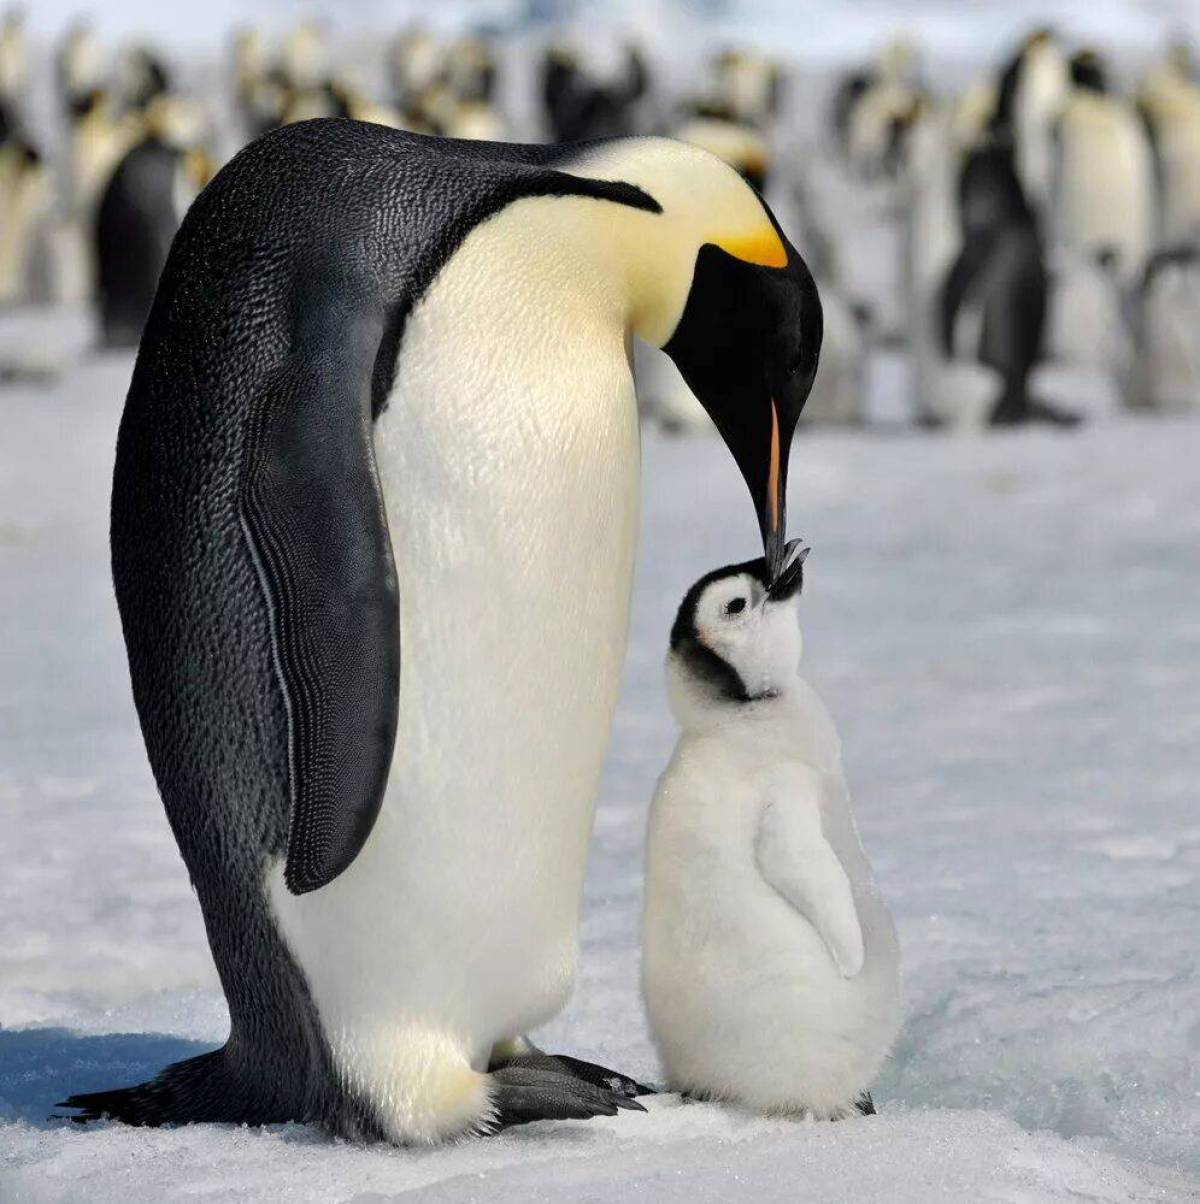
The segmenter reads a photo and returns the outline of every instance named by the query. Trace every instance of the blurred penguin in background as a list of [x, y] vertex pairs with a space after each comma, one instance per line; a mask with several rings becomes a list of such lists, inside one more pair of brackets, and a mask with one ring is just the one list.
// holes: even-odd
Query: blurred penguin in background
[[1158, 253], [1150, 260], [1134, 304], [1133, 361], [1126, 401], [1132, 408], [1171, 411], [1200, 410], [1200, 248], [1185, 246]]
[[447, 86], [460, 101], [492, 104], [495, 98], [498, 75], [498, 66], [493, 48], [487, 39], [478, 34], [464, 34], [451, 43], [446, 55], [445, 72]]
[[102, 194], [95, 227], [100, 339], [106, 348], [124, 348], [137, 346], [173, 237], [191, 201], [215, 171], [213, 161], [199, 148], [203, 132], [194, 109], [174, 97], [157, 97], [147, 109], [143, 136], [121, 161]]
[[639, 49], [633, 43], [624, 46], [616, 71], [607, 78], [585, 65], [575, 48], [556, 41], [547, 48], [541, 69], [541, 92], [549, 141], [558, 143], [624, 136], [639, 132], [638, 106], [647, 93], [649, 85], [648, 67]]
[[904, 174], [905, 228], [903, 279], [912, 367], [910, 401], [915, 421], [925, 427], [945, 424], [978, 425], [998, 398], [998, 378], [992, 370], [976, 364], [966, 366], [948, 361], [942, 351], [940, 305], [943, 283], [962, 248], [963, 236], [959, 212], [959, 186], [966, 155], [983, 141], [995, 111], [996, 89], [979, 81], [953, 100], [924, 107], [910, 134]]
[[1195, 78], [1190, 52], [1185, 44], [1172, 47], [1165, 60], [1148, 74], [1142, 85], [1138, 100], [1152, 142], [1159, 193], [1157, 246], [1168, 249], [1187, 245], [1200, 246], [1200, 87]]
[[1048, 29], [1039, 29], [1026, 38], [1000, 76], [996, 112], [996, 124], [1009, 132], [1015, 146], [1015, 170], [1028, 203], [1039, 217], [1044, 219], [1050, 211], [1055, 159], [1055, 131], [1058, 119], [1069, 97], [1071, 82], [1067, 59], [1054, 36]]
[[823, 227], [838, 265], [837, 285], [856, 311], [870, 315], [874, 338], [891, 344], [908, 338], [910, 318], [904, 284], [905, 260], [905, 228], [908, 211], [905, 184], [909, 141], [918, 120], [929, 104], [916, 79], [915, 51], [909, 43], [899, 40], [886, 46], [877, 64], [843, 78], [832, 97], [830, 112], [834, 154], [825, 172], [824, 195], [819, 171], [811, 174], [803, 189], [807, 196], [813, 187], [826, 220]]
[[945, 279], [940, 298], [940, 348], [946, 364], [991, 370], [1000, 389], [987, 409], [986, 421], [996, 427], [1039, 421], [1064, 426], [1078, 423], [1078, 416], [1029, 397], [1029, 376], [1041, 357], [1047, 309], [1048, 280], [1038, 220], [1018, 180], [1012, 149], [1003, 139], [993, 139], [969, 153], [958, 185], [962, 245]]
[[1057, 126], [1053, 208], [1053, 228], [1056, 251], [1050, 346], [1054, 359], [1083, 368], [1097, 369], [1118, 386], [1124, 383], [1130, 370], [1131, 344], [1127, 312], [1130, 296], [1141, 279], [1153, 241], [1154, 213], [1154, 173], [1149, 137], [1132, 104], [1112, 91], [1107, 66], [1094, 51], [1084, 50], [1070, 60], [1072, 86]]
[[149, 47], [138, 45], [130, 48], [121, 56], [117, 70], [116, 90], [124, 105], [129, 109], [143, 110], [157, 97], [167, 94], [171, 88], [170, 74], [164, 61]]
[[25, 130], [15, 109], [6, 101], [0, 101], [0, 303], [10, 304], [44, 299], [50, 288], [47, 239], [53, 206], [53, 189], [47, 163]]
[[767, 57], [752, 51], [730, 48], [718, 54], [712, 64], [714, 78], [713, 91], [714, 107], [736, 124], [766, 131], [779, 115], [783, 102], [784, 78], [780, 66]]
[[274, 62], [262, 34], [252, 27], [243, 27], [235, 32], [231, 45], [233, 88], [235, 103], [242, 126], [242, 141], [250, 141], [280, 124], [288, 102], [289, 86], [280, 68]]
[[877, 66], [849, 75], [838, 88], [833, 101], [833, 124], [836, 138], [844, 158], [853, 173], [863, 179], [896, 178], [903, 164], [905, 141], [927, 100], [916, 79], [914, 47], [904, 39], [898, 39], [886, 47]]
[[389, 58], [389, 71], [393, 102], [409, 129], [419, 132], [429, 132], [424, 126], [424, 99], [433, 88], [443, 81], [446, 71], [445, 47], [422, 24], [414, 24], [402, 31], [394, 41]]
[[0, 23], [0, 102], [7, 106], [10, 111], [18, 110], [26, 98], [29, 80], [28, 54], [25, 36], [25, 14], [23, 9], [14, 7], [8, 10]]
[[1060, 115], [1056, 133], [1056, 167], [1053, 192], [1055, 241], [1070, 254], [1104, 263], [1124, 286], [1141, 278], [1152, 243], [1154, 196], [1153, 162], [1148, 136], [1131, 103], [1112, 91], [1107, 66], [1094, 51], [1084, 50], [1070, 59], [1071, 88]]
[[500, 141], [510, 137], [509, 127], [494, 103], [498, 68], [491, 45], [483, 37], [469, 33], [445, 44], [420, 26], [412, 26], [398, 38], [391, 53], [390, 70], [395, 110], [395, 117], [382, 123], [417, 132], [470, 140]]
[[62, 106], [69, 119], [76, 108], [96, 90], [104, 87], [107, 81], [109, 67], [106, 55], [97, 38], [90, 22], [85, 19], [78, 19], [70, 25], [57, 48], [55, 66], [57, 92]]

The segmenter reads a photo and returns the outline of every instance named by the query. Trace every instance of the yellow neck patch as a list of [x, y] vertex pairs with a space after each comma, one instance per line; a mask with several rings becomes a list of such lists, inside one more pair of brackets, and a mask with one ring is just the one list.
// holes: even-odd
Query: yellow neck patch
[[779, 236], [773, 227], [768, 226], [752, 234], [728, 238], [716, 238], [711, 241], [733, 256], [745, 262], [765, 267], [780, 268], [787, 266], [787, 252]]

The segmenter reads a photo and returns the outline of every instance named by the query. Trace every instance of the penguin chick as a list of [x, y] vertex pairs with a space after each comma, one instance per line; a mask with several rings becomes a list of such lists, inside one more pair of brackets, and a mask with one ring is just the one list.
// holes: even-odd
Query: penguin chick
[[868, 1091], [897, 1033], [899, 1018], [898, 948], [892, 920], [875, 886], [852, 817], [835, 728], [820, 699], [795, 671], [802, 646], [796, 613], [804, 553], [793, 556], [772, 586], [762, 559], [718, 570], [697, 581], [685, 597], [672, 631], [666, 672], [672, 708], [684, 730], [651, 804], [647, 840], [642, 981], [650, 1025], [672, 1090], [769, 1112], [833, 1119], [873, 1110]]

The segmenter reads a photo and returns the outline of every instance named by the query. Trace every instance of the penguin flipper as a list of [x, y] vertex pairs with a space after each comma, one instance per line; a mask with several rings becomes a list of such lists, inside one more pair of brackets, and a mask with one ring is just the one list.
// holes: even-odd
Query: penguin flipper
[[819, 773], [798, 767], [791, 771], [792, 782], [781, 782], [763, 807], [756, 836], [755, 861], [762, 877], [790, 907], [806, 920], [821, 938], [843, 978], [854, 978], [864, 965], [864, 939], [850, 882], [842, 863], [822, 830], [821, 817], [814, 798], [823, 789]]
[[325, 886], [347, 868], [365, 843], [382, 803], [397, 730], [400, 661], [398, 591], [393, 557], [371, 438], [371, 380], [383, 330], [382, 317], [368, 307], [339, 306], [317, 297], [299, 322], [290, 355], [260, 397], [241, 487], [241, 520], [267, 602], [276, 671], [287, 705], [291, 809], [284, 882], [297, 895]]

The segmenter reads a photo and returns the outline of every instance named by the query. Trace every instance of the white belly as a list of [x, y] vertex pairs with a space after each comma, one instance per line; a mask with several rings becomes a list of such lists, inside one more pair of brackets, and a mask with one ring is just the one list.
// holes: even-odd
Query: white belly
[[385, 1048], [391, 1081], [404, 1079], [405, 1048], [443, 1042], [480, 1070], [493, 1043], [541, 1024], [565, 1004], [572, 984], [578, 915], [595, 797], [623, 663], [636, 535], [639, 471], [637, 414], [626, 350], [620, 328], [591, 329], [568, 304], [541, 316], [511, 305], [506, 280], [479, 280], [461, 250], [408, 321], [393, 397], [375, 432], [376, 455], [398, 574], [401, 616], [401, 682], [398, 738], [383, 808], [362, 853], [336, 881], [311, 895], [291, 897], [274, 869], [268, 886], [280, 927], [306, 975], [337, 1061], [361, 1079]]

